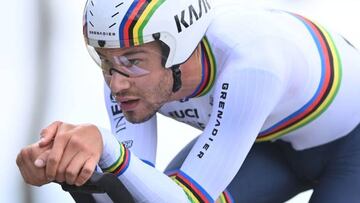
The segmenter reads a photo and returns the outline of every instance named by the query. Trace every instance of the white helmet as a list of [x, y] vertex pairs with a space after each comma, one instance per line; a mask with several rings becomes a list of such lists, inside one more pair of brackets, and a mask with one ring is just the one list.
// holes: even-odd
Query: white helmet
[[203, 37], [212, 19], [212, 6], [209, 0], [122, 0], [118, 1], [110, 0], [88, 0], [85, 7], [84, 14], [84, 36], [87, 44], [92, 47], [119, 48], [135, 46], [154, 41], [159, 40], [169, 47], [166, 56], [165, 67], [168, 68], [185, 62], [191, 55]]

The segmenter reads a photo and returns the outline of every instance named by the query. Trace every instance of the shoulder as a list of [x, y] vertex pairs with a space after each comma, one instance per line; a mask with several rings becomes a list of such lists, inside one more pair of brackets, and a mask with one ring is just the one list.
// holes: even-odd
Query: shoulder
[[288, 12], [279, 10], [265, 9], [243, 8], [236, 6], [228, 5], [215, 8], [214, 15], [215, 16], [207, 31], [206, 35], [214, 39], [219, 46], [225, 46], [232, 47], [239, 45], [250, 44], [259, 40], [275, 38], [280, 39], [286, 39], [287, 41], [291, 41], [300, 36], [298, 32], [301, 29], [305, 34], [306, 29], [301, 21], [300, 21], [292, 14]]
[[220, 73], [229, 66], [232, 70], [245, 68], [260, 69], [272, 72], [279, 76], [283, 77], [285, 69], [292, 63], [296, 50], [303, 50], [304, 43], [313, 43], [311, 37], [303, 24], [291, 14], [283, 11], [258, 9], [253, 9], [223, 8], [216, 11], [215, 18], [213, 22], [210, 26], [206, 34], [210, 45], [214, 53], [219, 73]]

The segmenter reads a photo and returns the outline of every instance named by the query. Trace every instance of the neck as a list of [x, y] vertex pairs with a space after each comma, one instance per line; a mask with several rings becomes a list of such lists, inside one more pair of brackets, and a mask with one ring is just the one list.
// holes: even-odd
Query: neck
[[187, 61], [180, 66], [181, 73], [182, 87], [176, 92], [172, 94], [171, 100], [180, 100], [189, 97], [195, 90], [201, 81], [202, 76], [202, 72], [201, 51], [201, 46], [199, 45], [194, 52]]

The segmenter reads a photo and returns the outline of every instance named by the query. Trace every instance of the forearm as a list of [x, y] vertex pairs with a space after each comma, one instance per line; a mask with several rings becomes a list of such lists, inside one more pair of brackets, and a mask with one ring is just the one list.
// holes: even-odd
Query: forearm
[[108, 130], [100, 129], [104, 142], [104, 151], [99, 163], [100, 166], [104, 171], [114, 173], [127, 188], [133, 196], [136, 202], [189, 202], [189, 201], [184, 191], [170, 178], [161, 172], [150, 166], [142, 161], [132, 153], [121, 145], [118, 142], [115, 137], [114, 138]]

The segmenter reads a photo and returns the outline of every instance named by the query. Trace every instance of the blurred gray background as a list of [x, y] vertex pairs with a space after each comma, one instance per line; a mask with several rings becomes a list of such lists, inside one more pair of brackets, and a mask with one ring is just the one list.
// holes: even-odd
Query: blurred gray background
[[[56, 120], [60, 120], [73, 123], [93, 123], [101, 126], [108, 127], [108, 120], [103, 102], [103, 84], [100, 71], [87, 53], [82, 36], [82, 14], [85, 0], [78, 1], [64, 0], [0, 0], [0, 38], [2, 46], [0, 50], [0, 91], [1, 95], [0, 104], [0, 136], [5, 139], [0, 143], [0, 203], [15, 203], [47, 202], [58, 203], [74, 202], [66, 192], [65, 194], [57, 184], [51, 184], [41, 187], [32, 187], [24, 184], [15, 162], [16, 157], [21, 148], [38, 140], [41, 128]], [[346, 0], [340, 1], [326, 0], [217, 0], [221, 3], [235, 3], [252, 6], [265, 6], [286, 9], [304, 14], [331, 29], [336, 30], [352, 42], [355, 46], [360, 47], [360, 30], [358, 21], [360, 4], [359, 0]], [[175, 154], [191, 139], [200, 132], [194, 129], [159, 116], [159, 136], [157, 164], [157, 169], [162, 170]], [[311, 191], [300, 194], [287, 203], [298, 203], [307, 202]], [[172, 136], [167, 136], [170, 131]]]

